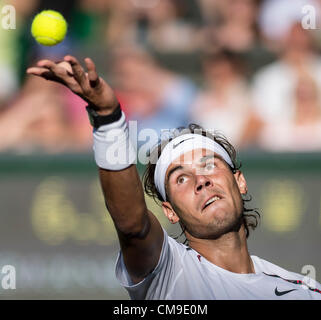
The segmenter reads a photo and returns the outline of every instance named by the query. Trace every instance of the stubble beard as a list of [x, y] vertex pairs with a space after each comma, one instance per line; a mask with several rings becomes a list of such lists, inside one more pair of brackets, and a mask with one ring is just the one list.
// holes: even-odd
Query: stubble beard
[[175, 204], [171, 204], [178, 215], [180, 219], [180, 224], [183, 231], [186, 231], [195, 238], [202, 239], [214, 240], [218, 239], [226, 234], [233, 232], [239, 232], [240, 229], [244, 222], [243, 213], [237, 213], [236, 217], [234, 214], [230, 215], [227, 214], [228, 218], [224, 217], [225, 218], [216, 217], [205, 226], [195, 226], [195, 224], [187, 221], [179, 208]]

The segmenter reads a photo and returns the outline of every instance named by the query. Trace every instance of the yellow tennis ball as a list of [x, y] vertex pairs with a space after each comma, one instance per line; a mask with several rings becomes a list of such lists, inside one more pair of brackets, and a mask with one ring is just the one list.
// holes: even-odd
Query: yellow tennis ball
[[45, 46], [53, 46], [63, 41], [66, 35], [68, 26], [66, 21], [63, 16], [63, 15], [56, 11], [52, 10], [44, 10], [36, 15], [32, 23], [31, 29], [31, 33], [37, 42]]

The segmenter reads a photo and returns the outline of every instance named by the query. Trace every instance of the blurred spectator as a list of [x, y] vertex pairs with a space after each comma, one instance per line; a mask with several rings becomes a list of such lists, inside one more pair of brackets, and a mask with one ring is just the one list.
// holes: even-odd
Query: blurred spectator
[[321, 108], [320, 91], [314, 79], [308, 75], [304, 74], [299, 77], [294, 90], [294, 103], [295, 107], [293, 116], [283, 120], [277, 118], [274, 122], [268, 123], [264, 128], [260, 136], [260, 145], [265, 149], [271, 151], [321, 151]]
[[[137, 25], [138, 13], [137, 8], [134, 7], [131, 0], [124, 0], [122, 1], [114, 0], [107, 1], [110, 5], [107, 16], [106, 25], [106, 38], [104, 39], [110, 48], [111, 48], [123, 45], [134, 45], [137, 41], [138, 36], [137, 33]], [[86, 3], [87, 1], [90, 7], [91, 5], [91, 0], [85, 0]]]
[[[3, 111], [0, 118], [0, 136], [5, 138], [0, 140], [0, 150], [13, 151], [21, 153], [28, 153], [36, 151], [42, 151], [51, 153], [77, 151], [89, 150], [91, 136], [88, 124], [88, 117], [86, 125], [78, 126], [75, 115], [75, 111], [72, 110], [72, 102], [69, 100], [74, 98], [78, 108], [83, 107], [85, 103], [59, 84], [55, 84], [36, 77], [29, 77], [26, 82], [20, 93], [12, 103], [12, 104]], [[74, 95], [67, 100], [68, 95]]]
[[66, 142], [65, 128], [65, 119], [59, 95], [56, 94], [60, 90], [60, 86], [48, 83], [35, 77], [30, 77], [27, 81], [19, 96], [15, 100], [2, 114], [0, 121], [0, 135], [6, 139], [1, 139], [0, 146], [0, 150], [13, 150], [21, 152], [30, 152], [39, 148], [48, 152], [62, 150]]
[[219, 21], [221, 14], [222, 13], [224, 9], [223, 8], [226, 4], [225, 0], [198, 0], [199, 5], [202, 17], [205, 24], [217, 23], [217, 21]]
[[[17, 149], [30, 150], [39, 149], [51, 152], [90, 150], [91, 136], [83, 101], [65, 88], [29, 79], [19, 93], [21, 74], [34, 56], [60, 60], [65, 53], [72, 53], [80, 59], [86, 56], [92, 57], [100, 74], [114, 85], [123, 107], [130, 119], [138, 120], [139, 129], [152, 127], [160, 134], [161, 129], [178, 127], [194, 121], [207, 128], [221, 131], [239, 148], [247, 147], [257, 139], [263, 148], [271, 149], [271, 144], [276, 138], [270, 132], [274, 130], [285, 136], [284, 141], [289, 141], [290, 131], [296, 136], [299, 127], [304, 138], [319, 126], [301, 115], [306, 113], [317, 114], [318, 105], [318, 93], [303, 94], [308, 83], [318, 92], [321, 87], [321, 61], [312, 38], [318, 31], [302, 30], [300, 24], [304, 14], [301, 9], [307, 4], [313, 5], [317, 13], [317, 27], [320, 26], [321, 17], [320, 12], [321, 0], [107, 0], [74, 0], [63, 3], [46, 0], [23, 1], [13, 0], [7, 2], [15, 6], [17, 14], [17, 30], [0, 30], [0, 79], [2, 83], [0, 90], [0, 131], [9, 138], [0, 143], [0, 150]], [[59, 10], [66, 16], [69, 25], [68, 38], [61, 44], [51, 49], [36, 45], [30, 34], [30, 22], [36, 11], [47, 8]], [[254, 72], [253, 87], [253, 103], [250, 95], [246, 78], [251, 78]], [[203, 76], [199, 71], [201, 59], [199, 49], [209, 56], [203, 62]], [[257, 71], [275, 58], [265, 45], [279, 55], [279, 60]], [[204, 79], [204, 87], [199, 92], [190, 78], [200, 82]], [[19, 126], [13, 127], [15, 110], [21, 114]], [[110, 55], [112, 59], [111, 69], [106, 68]], [[263, 122], [265, 126], [260, 135], [258, 134]], [[138, 45], [148, 51], [136, 49]], [[6, 0], [0, 0], [0, 5], [4, 5]], [[318, 148], [310, 144], [311, 150]], [[296, 132], [292, 131], [294, 123]]]
[[189, 52], [197, 49], [200, 46], [197, 40], [196, 25], [192, 23], [185, 16], [190, 6], [191, 1], [173, 0], [127, 0], [119, 1], [113, 0], [107, 30], [107, 42], [112, 46], [126, 45], [135, 43], [158, 52], [163, 52], [167, 53], [172, 52]]
[[[301, 24], [298, 23], [293, 25], [289, 31], [285, 40], [282, 55], [278, 61], [267, 66], [258, 72], [254, 79], [253, 86], [253, 93], [255, 105], [258, 113], [264, 122], [269, 126], [276, 122], [285, 123], [294, 117], [295, 111], [295, 89], [299, 76], [303, 73], [309, 74], [314, 79], [318, 88], [321, 88], [321, 60], [314, 48], [311, 36], [308, 30], [302, 29]], [[271, 136], [271, 141], [275, 140]]]
[[143, 15], [140, 20], [141, 29], [144, 31], [143, 27], [145, 24], [146, 39], [147, 45], [157, 52], [179, 52], [184, 53], [194, 51], [199, 48], [199, 39], [196, 25], [191, 23], [185, 16], [190, 1], [174, 0], [158, 0], [153, 7], [147, 8], [143, 11]]
[[233, 51], [243, 51], [247, 50], [253, 46], [257, 40], [256, 27], [256, 12], [257, 8], [254, 0], [227, 0], [221, 6], [220, 16], [214, 28], [211, 29], [212, 43], [214, 45], [220, 46]]
[[246, 81], [244, 77], [244, 70], [240, 62], [233, 53], [226, 51], [206, 57], [203, 64], [203, 75], [205, 83], [196, 100], [193, 107], [191, 116], [193, 120], [208, 130], [217, 131], [224, 135], [238, 148], [247, 146], [253, 141], [260, 126], [260, 122], [253, 112], [249, 89]]
[[14, 52], [15, 45], [12, 40], [14, 39], [11, 36], [11, 32], [0, 28], [0, 80], [1, 84], [0, 89], [0, 107], [4, 103], [14, 94], [18, 87], [17, 71], [15, 65], [15, 61], [13, 52]]
[[[211, 17], [207, 12], [207, 17], [206, 24], [204, 28], [204, 35], [203, 46], [204, 50], [211, 51], [225, 49], [239, 54], [242, 59], [247, 63], [250, 75], [259, 68], [267, 63], [272, 62], [274, 56], [266, 49], [261, 41], [259, 30], [257, 24], [258, 1], [254, 0], [217, 0], [213, 3], [204, 1], [200, 2], [209, 10], [206, 11], [216, 10]], [[203, 7], [203, 12], [205, 11]]]
[[2, 9], [6, 5], [13, 5], [15, 9], [16, 17], [15, 15], [16, 29], [8, 30], [0, 27], [0, 80], [1, 84], [0, 89], [0, 110], [2, 104], [3, 104], [14, 95], [19, 86], [19, 61], [20, 57], [19, 46], [19, 37], [25, 26], [25, 22], [36, 6], [39, 0], [22, 1], [14, 0], [10, 1], [4, 0], [0, 0], [0, 8]]
[[[9, 103], [3, 107], [3, 112], [0, 113], [0, 130], [9, 138], [0, 143], [0, 150], [14, 150], [18, 152], [31, 152], [35, 150], [50, 152], [88, 151], [91, 146], [91, 130], [88, 124], [88, 117], [82, 100], [64, 87], [33, 77], [29, 77], [19, 92], [18, 79], [12, 93], [17, 93], [15, 98]], [[25, 76], [25, 67], [41, 59], [61, 60], [65, 54], [72, 53], [72, 44], [73, 46], [71, 27], [73, 23], [72, 19], [74, 7], [78, 1], [74, 0], [63, 3], [54, 3], [50, 0], [28, 1], [29, 2], [11, 1], [17, 12], [17, 30], [10, 33], [10, 39], [13, 44], [8, 57], [14, 60], [13, 64], [16, 70], [16, 79], [20, 68]], [[68, 21], [69, 28], [67, 37], [62, 43], [53, 47], [47, 47], [37, 44], [31, 36], [30, 31], [31, 20], [37, 12], [49, 8], [61, 12]], [[19, 122], [18, 126], [13, 124], [18, 113]], [[9, 51], [7, 47], [1, 47], [0, 52]], [[11, 83], [8, 75], [5, 83]], [[81, 56], [81, 51], [76, 53]]]
[[167, 70], [159, 65], [147, 52], [140, 49], [128, 48], [124, 48], [115, 50], [112, 61], [112, 67], [114, 84], [116, 91], [125, 111], [129, 116], [130, 119], [138, 121], [138, 129], [149, 128], [156, 130], [160, 136], [161, 129], [175, 128], [186, 125], [189, 121], [188, 114], [196, 92], [196, 88], [190, 80]]
[[284, 45], [283, 41], [286, 41], [287, 36], [293, 24], [300, 23], [305, 14], [301, 11], [306, 4], [314, 7], [316, 14], [316, 27], [320, 28], [321, 8], [319, 0], [265, 0], [262, 5], [258, 17], [259, 25], [264, 37], [272, 47], [277, 50]]

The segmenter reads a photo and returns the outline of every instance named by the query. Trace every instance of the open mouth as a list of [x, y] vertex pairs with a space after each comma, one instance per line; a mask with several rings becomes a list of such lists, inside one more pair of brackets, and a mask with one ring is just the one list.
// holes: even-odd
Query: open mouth
[[204, 205], [202, 210], [206, 209], [206, 208], [215, 202], [221, 199], [221, 197], [217, 195], [214, 196], [207, 200], [205, 204]]

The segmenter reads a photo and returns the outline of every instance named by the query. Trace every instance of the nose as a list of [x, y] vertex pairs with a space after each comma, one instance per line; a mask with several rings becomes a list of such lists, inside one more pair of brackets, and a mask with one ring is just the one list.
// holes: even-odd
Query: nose
[[197, 175], [196, 178], [196, 182], [195, 189], [196, 193], [198, 193], [204, 188], [212, 187], [213, 185], [212, 181], [208, 176], [204, 175]]

